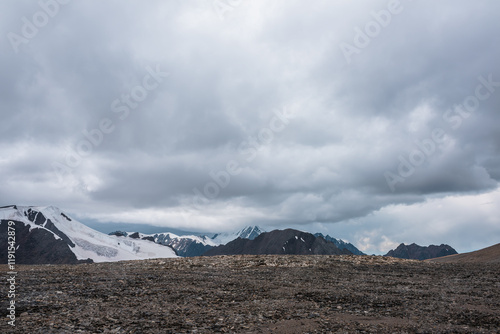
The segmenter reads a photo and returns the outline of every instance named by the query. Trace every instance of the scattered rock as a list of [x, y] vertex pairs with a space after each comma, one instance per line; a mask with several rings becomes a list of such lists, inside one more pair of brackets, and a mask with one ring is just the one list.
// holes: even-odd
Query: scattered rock
[[[72, 265], [17, 265], [16, 308], [20, 315], [16, 320], [16, 331], [28, 333], [300, 333], [390, 332], [403, 333], [496, 333], [500, 326], [500, 314], [499, 265], [466, 263], [454, 264], [443, 264], [374, 256], [334, 255], [302, 256], [288, 255], [222, 256], [167, 259]], [[0, 324], [0, 332], [6, 333], [12, 328], [3, 320]], [[5, 319], [7, 304], [5, 298], [0, 309], [1, 316]], [[7, 266], [1, 265], [0, 269], [7, 273]]]

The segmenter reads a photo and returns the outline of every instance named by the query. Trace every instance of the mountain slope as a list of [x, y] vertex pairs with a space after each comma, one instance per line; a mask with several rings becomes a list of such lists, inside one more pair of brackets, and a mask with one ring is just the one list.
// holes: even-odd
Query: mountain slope
[[223, 233], [218, 233], [211, 237], [213, 243], [217, 245], [222, 245], [239, 238], [252, 240], [259, 236], [260, 234], [264, 232], [260, 227], [256, 226], [248, 226], [236, 232], [228, 233], [227, 232]]
[[314, 235], [318, 237], [320, 236], [324, 238], [327, 241], [333, 242], [339, 249], [345, 249], [349, 250], [352, 254], [357, 255], [367, 255], [358, 249], [352, 244], [344, 241], [343, 240], [334, 238], [330, 236], [329, 235], [325, 236], [321, 233], [315, 233]]
[[432, 262], [449, 263], [489, 263], [491, 264], [496, 263], [500, 263], [500, 243], [480, 250], [467, 253], [457, 254], [438, 258], [428, 259]]
[[276, 230], [269, 232], [262, 233], [253, 240], [239, 238], [228, 243], [211, 249], [204, 254], [204, 256], [249, 254], [253, 255], [264, 254], [308, 254], [313, 255], [352, 254], [348, 251], [339, 249], [331, 242], [327, 241], [321, 237], [317, 237], [312, 234], [291, 229], [284, 230]]
[[[0, 247], [7, 249], [3, 244], [7, 239], [7, 226], [9, 221], [14, 221], [16, 233], [16, 263], [34, 264], [51, 263], [77, 263], [82, 260], [92, 262], [101, 262], [155, 258], [176, 257], [175, 251], [169, 247], [162, 246], [150, 241], [127, 239], [115, 236], [111, 236], [98, 232], [71, 218], [56, 207], [51, 206], [45, 207], [19, 206], [14, 205], [0, 208], [0, 230], [1, 238]], [[1, 252], [0, 260], [7, 256]]]
[[152, 234], [144, 234], [137, 232], [127, 232], [118, 231], [110, 233], [110, 235], [122, 236], [136, 239], [149, 240], [159, 244], [172, 247], [180, 257], [188, 257], [199, 256], [216, 245], [211, 239], [205, 236], [186, 235], [180, 236], [169, 232]]
[[423, 260], [457, 254], [455, 249], [448, 245], [442, 244], [438, 246], [434, 245], [426, 246], [420, 246], [414, 243], [409, 245], [402, 243], [394, 250], [390, 250], [385, 256], [389, 256], [404, 259], [410, 259]]

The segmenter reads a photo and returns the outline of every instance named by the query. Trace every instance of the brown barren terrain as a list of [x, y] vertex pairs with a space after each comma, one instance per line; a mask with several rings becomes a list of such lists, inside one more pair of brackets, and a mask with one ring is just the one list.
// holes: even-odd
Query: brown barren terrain
[[[497, 333], [500, 329], [500, 268], [499, 264], [463, 263], [458, 264], [423, 262], [371, 256], [272, 256], [268, 255], [248, 256], [227, 256], [149, 260], [94, 264], [17, 266], [16, 327], [8, 326], [6, 315], [7, 299], [4, 293], [1, 307], [3, 319], [0, 324], [0, 332], [37, 333], [303, 333]], [[8, 268], [4, 265], [0, 268], [6, 273]]]
[[452, 255], [438, 258], [430, 259], [428, 261], [444, 263], [492, 263], [500, 264], [500, 243], [477, 251], [466, 253]]

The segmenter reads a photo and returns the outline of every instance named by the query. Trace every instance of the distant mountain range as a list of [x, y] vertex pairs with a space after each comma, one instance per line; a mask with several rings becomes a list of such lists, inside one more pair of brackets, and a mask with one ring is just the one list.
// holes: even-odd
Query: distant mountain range
[[[10, 205], [0, 208], [0, 249], [4, 250], [8, 249], [8, 237], [9, 225], [15, 226], [16, 250], [16, 264], [70, 264], [84, 262], [103, 262], [175, 257], [180, 256], [187, 257], [205, 255], [258, 254], [345, 254], [366, 255], [350, 243], [319, 233], [313, 234], [292, 229], [278, 230], [267, 232], [257, 226], [248, 226], [236, 232], [227, 232], [210, 235], [177, 235], [170, 232], [149, 234], [116, 231], [107, 235], [90, 228], [74, 219], [57, 208], [52, 206], [43, 207]], [[458, 254], [451, 246], [443, 244], [439, 246], [431, 245], [426, 247], [413, 244], [408, 245], [400, 244], [395, 250], [391, 250], [385, 255], [404, 259], [415, 259], [422, 260]], [[0, 261], [7, 262], [7, 251], [0, 251]]]
[[285, 230], [277, 230], [262, 233], [253, 240], [238, 238], [226, 244], [215, 247], [204, 253], [204, 256], [250, 254], [250, 255], [267, 254], [283, 254], [306, 255], [330, 255], [353, 254], [345, 249], [339, 249], [332, 241], [326, 241], [323, 237], [313, 235], [313, 234], [292, 229]]
[[[116, 231], [109, 234], [114, 235], [153, 241], [157, 243], [170, 246], [175, 249], [178, 255], [184, 257], [201, 256], [213, 248], [220, 245], [225, 245], [239, 238], [246, 240], [254, 240], [263, 233], [265, 233], [263, 229], [257, 226], [248, 226], [236, 232], [230, 232], [218, 233], [210, 235], [187, 235], [179, 236], [169, 232], [152, 234], [144, 234], [137, 232], [130, 232]], [[327, 241], [331, 242], [341, 250], [347, 250], [351, 253], [357, 255], [365, 255], [353, 245], [342, 240], [327, 236], [317, 232], [313, 237], [321, 237]]]
[[394, 250], [390, 250], [385, 256], [389, 256], [404, 259], [408, 259], [423, 260], [457, 254], [455, 249], [448, 245], [442, 244], [438, 246], [434, 245], [426, 246], [420, 246], [414, 243], [406, 246], [403, 242]]
[[[16, 263], [23, 264], [70, 264], [84, 262], [101, 262], [182, 256], [186, 257], [199, 256], [218, 246], [225, 245], [238, 239], [251, 241], [265, 233], [263, 229], [257, 226], [247, 226], [236, 232], [227, 232], [208, 235], [178, 235], [168, 232], [151, 234], [117, 231], [107, 235], [90, 228], [74, 219], [57, 208], [52, 206], [43, 207], [10, 205], [0, 208], [0, 245], [1, 249], [7, 249], [7, 242], [8, 222], [13, 220], [16, 231], [16, 244], [17, 248]], [[302, 235], [308, 246], [300, 243], [292, 247], [295, 241], [291, 240], [285, 247], [285, 254], [342, 254], [344, 249], [354, 254], [363, 254], [353, 245], [337, 239], [319, 234], [309, 236], [308, 233], [296, 231]], [[270, 236], [278, 238], [275, 242], [280, 243], [283, 236], [279, 233], [274, 233]], [[7, 259], [7, 252], [0, 252], [0, 261]], [[261, 246], [247, 245], [265, 251]], [[319, 241], [318, 237], [327, 242]], [[330, 243], [337, 247], [332, 248]]]
[[15, 242], [16, 246], [15, 259], [15, 264], [71, 264], [83, 262], [105, 262], [125, 260], [137, 260], [141, 259], [177, 257], [174, 249], [145, 240], [135, 240], [131, 238], [126, 239], [108, 235], [92, 229], [79, 222], [55, 207], [51, 206], [45, 207], [23, 206], [10, 205], [10, 206], [0, 207], [0, 263], [7, 263], [8, 232], [10, 226], [15, 228]]
[[236, 232], [230, 232], [218, 233], [210, 235], [185, 235], [179, 236], [169, 232], [150, 234], [144, 234], [137, 232], [130, 232], [116, 231], [109, 234], [112, 235], [153, 241], [156, 243], [173, 247], [179, 256], [188, 257], [200, 256], [209, 250], [216, 246], [225, 244], [237, 238], [254, 239], [264, 231], [258, 226], [248, 226]]
[[184, 235], [180, 236], [169, 232], [150, 234], [145, 234], [137, 232], [131, 232], [117, 231], [109, 233], [115, 236], [135, 239], [148, 240], [163, 245], [169, 246], [173, 248], [179, 256], [186, 257], [190, 257], [199, 256], [214, 247], [228, 242], [237, 238], [247, 238], [252, 239], [259, 235], [262, 231], [258, 226], [248, 226], [239, 231], [231, 233], [220, 233], [209, 236], [205, 235]]

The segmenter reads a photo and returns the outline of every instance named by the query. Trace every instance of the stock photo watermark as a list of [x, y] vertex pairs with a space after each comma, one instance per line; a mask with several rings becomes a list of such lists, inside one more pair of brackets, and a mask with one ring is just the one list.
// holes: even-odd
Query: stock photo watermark
[[225, 20], [227, 14], [233, 11], [239, 6], [241, 5], [242, 1], [243, 0], [215, 0], [211, 3], [220, 20]]
[[[392, 20], [393, 16], [401, 14], [403, 12], [404, 8], [400, 0], [390, 0], [387, 4], [386, 9], [382, 9], [378, 11], [371, 11], [370, 16], [374, 19], [369, 21], [364, 25], [363, 29], [357, 26], [353, 29], [355, 33], [351, 44], [344, 42], [340, 43], [339, 47], [348, 65], [352, 62], [352, 55], [358, 54], [370, 44], [373, 39], [379, 36], [383, 29], [389, 26]], [[413, 0], [405, 0], [409, 2]]]
[[60, 12], [61, 6], [68, 4], [71, 0], [42, 0], [38, 1], [40, 9], [32, 15], [28, 17], [25, 16], [21, 17], [21, 26], [17, 33], [11, 31], [7, 33], [7, 37], [15, 53], [19, 53], [19, 47], [24, 44], [27, 44], [38, 35], [39, 31], [44, 27]]
[[7, 311], [8, 324], [15, 327], [16, 315], [16, 280], [17, 272], [15, 272], [16, 258], [16, 240], [15, 221], [8, 221], [7, 226], [7, 235], [8, 239], [7, 246], [8, 271], [7, 273], [8, 291], [7, 296], [9, 300]]
[[[82, 163], [83, 159], [91, 155], [95, 149], [102, 145], [106, 136], [111, 134], [115, 129], [117, 124], [109, 117], [104, 117], [99, 120], [96, 127], [89, 130], [85, 128], [82, 132], [82, 139], [77, 142], [74, 148], [67, 152], [63, 162], [56, 161], [52, 163], [53, 170], [57, 177], [60, 184], [63, 184], [65, 175], [71, 174], [73, 169], [78, 167]], [[155, 69], [149, 66], [145, 67], [147, 73], [143, 78], [140, 85], [134, 86], [128, 93], [124, 93], [118, 98], [112, 101], [110, 105], [110, 111], [121, 121], [128, 118], [132, 110], [137, 109], [141, 102], [145, 100], [151, 92], [158, 88], [165, 78], [169, 76], [168, 72], [161, 71], [159, 65], [156, 65]]]
[[[407, 158], [401, 155], [398, 156], [399, 164], [395, 171], [385, 171], [383, 175], [389, 188], [394, 192], [398, 183], [402, 183], [416, 172], [416, 169], [435, 153], [439, 147], [445, 142], [447, 132], [441, 128], [434, 128], [429, 137], [419, 141], [415, 141], [416, 148], [407, 155]], [[469, 118], [480, 106], [481, 102], [489, 99], [496, 90], [500, 86], [500, 82], [494, 81], [491, 73], [487, 78], [480, 76], [477, 78], [480, 83], [475, 88], [474, 93], [464, 98], [460, 104], [448, 109], [443, 113], [442, 118], [454, 131], [462, 125], [464, 120]]]
[[193, 199], [193, 203], [196, 208], [217, 198], [222, 190], [228, 187], [233, 177], [240, 174], [244, 165], [251, 162], [257, 157], [260, 150], [265, 146], [273, 142], [276, 134], [283, 131], [293, 117], [292, 113], [287, 113], [286, 108], [282, 110], [275, 110], [273, 115], [269, 121], [267, 127], [262, 127], [256, 136], [250, 136], [239, 144], [238, 149], [238, 153], [243, 162], [239, 163], [239, 159], [234, 159], [230, 160], [226, 163], [225, 168], [217, 171], [210, 171], [208, 175], [211, 180], [205, 183], [201, 190], [197, 187], [193, 188], [193, 192], [195, 196]]

